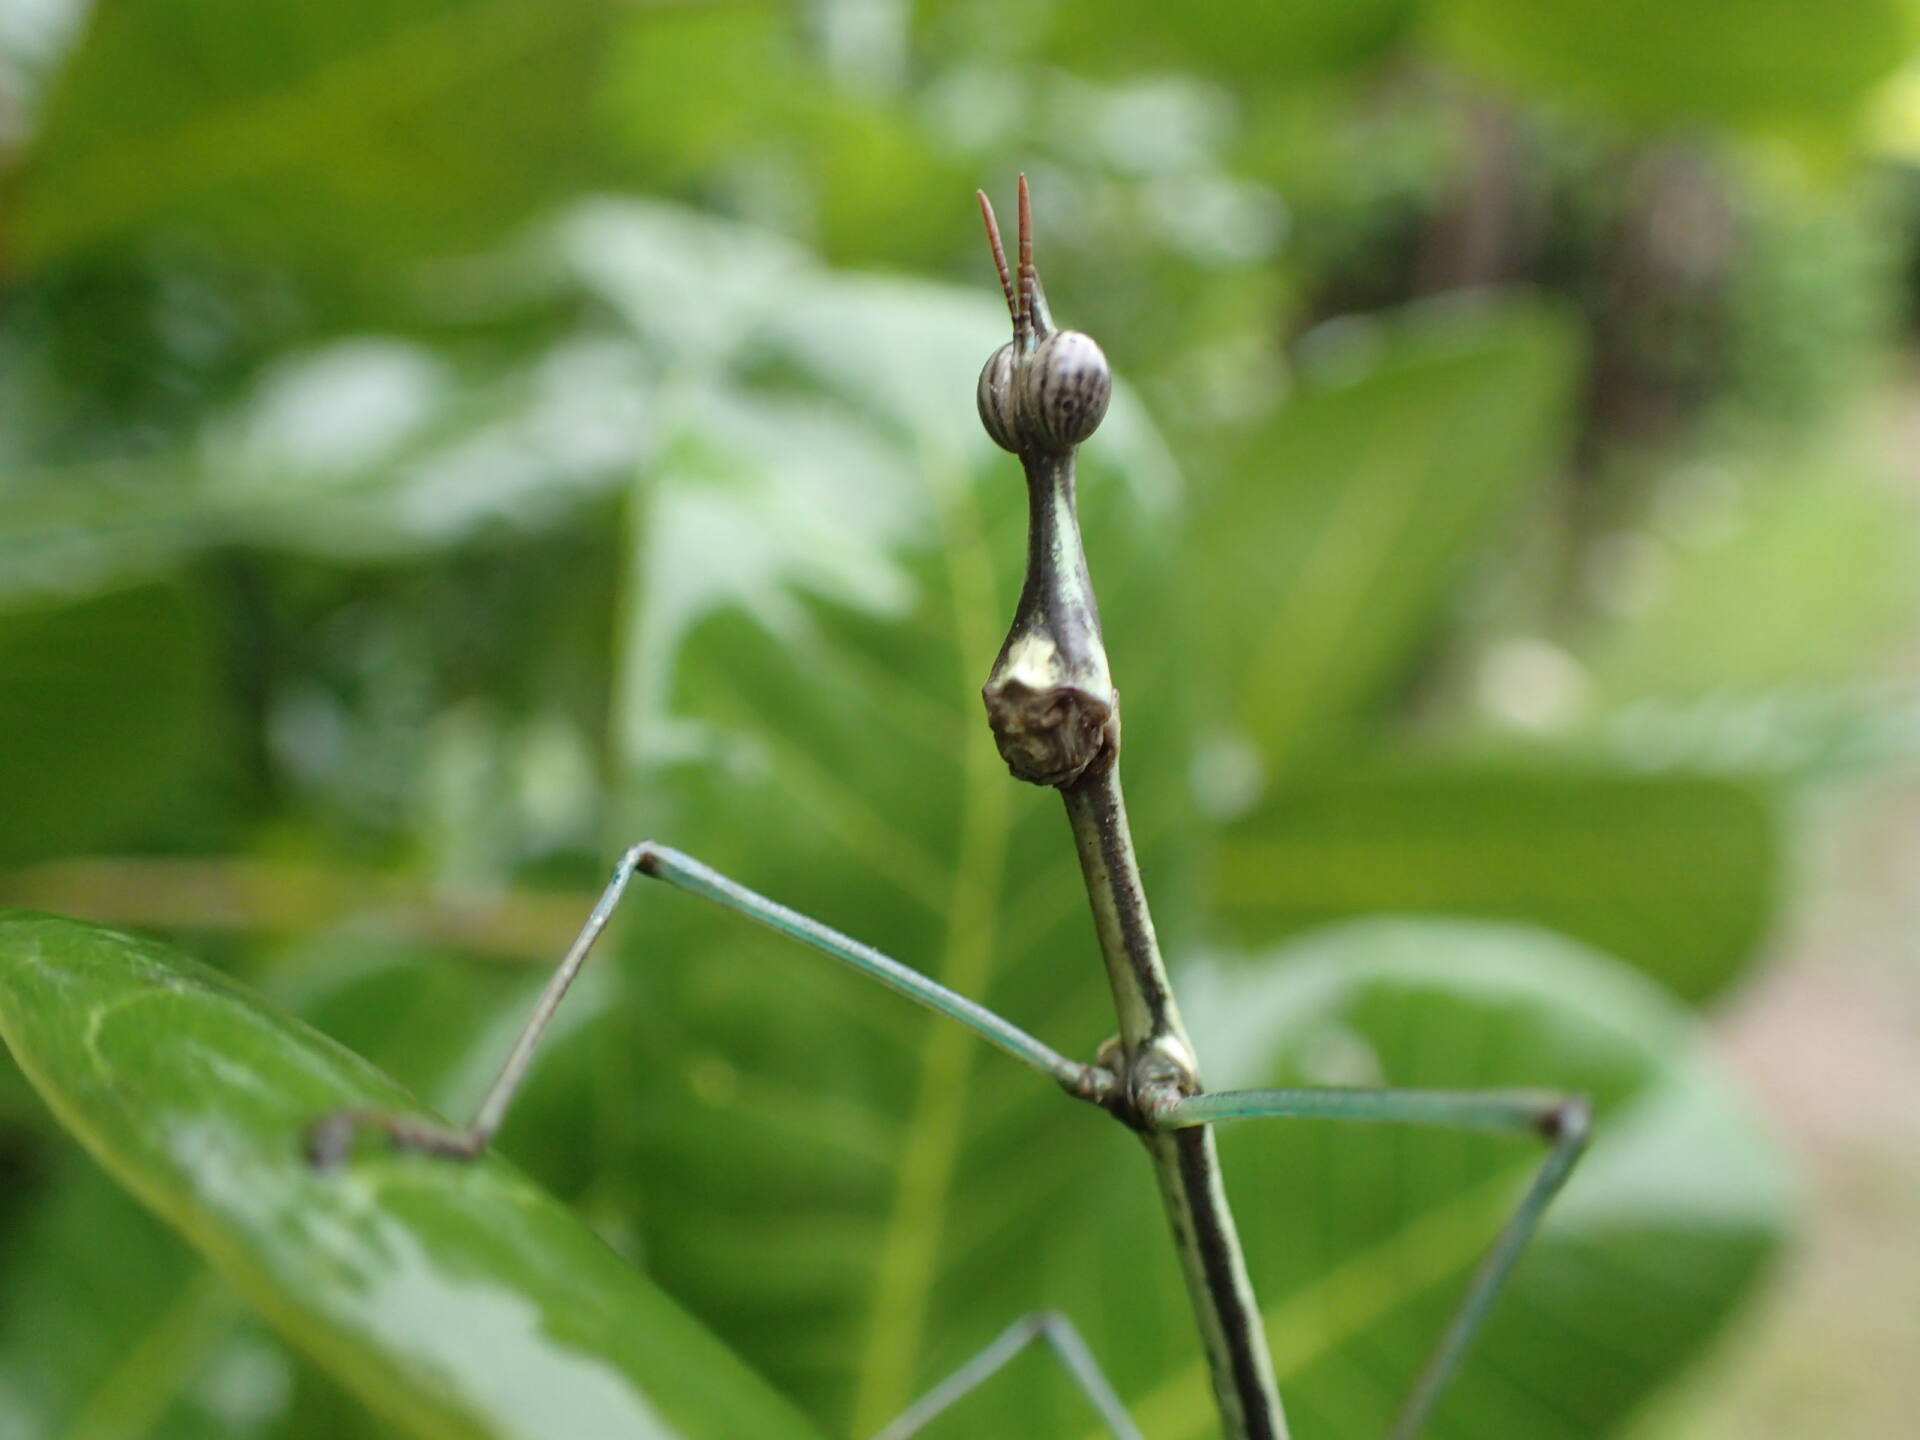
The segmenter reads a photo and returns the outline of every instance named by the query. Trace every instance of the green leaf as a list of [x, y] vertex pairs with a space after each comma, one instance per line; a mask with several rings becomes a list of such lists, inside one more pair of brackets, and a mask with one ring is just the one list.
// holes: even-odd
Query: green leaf
[[193, 804], [193, 782], [205, 781], [221, 726], [211, 616], [197, 593], [182, 585], [152, 585], [116, 591], [73, 603], [0, 614], [0, 735], [0, 795], [5, 797], [5, 823], [0, 825], [0, 865], [16, 864], [89, 847], [116, 844], [169, 809]]
[[0, 1433], [78, 1440], [280, 1440], [390, 1437], [393, 1433], [278, 1341], [235, 1294], [189, 1248], [88, 1161], [63, 1155], [0, 1259], [0, 1280], [10, 1301], [0, 1316]]
[[579, 178], [590, 132], [592, 79], [614, 7], [599, 0], [567, 0], [531, 8], [501, 0], [310, 0], [262, 7], [243, 0], [159, 0], [137, 6], [99, 6], [51, 101], [10, 207], [14, 263], [27, 268], [139, 231], [187, 221], [270, 251], [348, 253], [361, 266], [375, 244], [393, 252], [447, 252], [488, 239]]
[[[10, 1300], [0, 1312], [0, 1433], [97, 1440], [138, 1435], [156, 1440], [331, 1440], [395, 1434], [277, 1337], [189, 1247], [83, 1157], [61, 1153], [28, 1167], [45, 1180], [26, 1192], [1, 1195], [8, 1223], [0, 1256], [0, 1289]], [[362, 932], [313, 938], [271, 953], [257, 973], [262, 991], [398, 1076], [444, 1114], [470, 1114], [545, 977], [544, 967], [485, 966], [371, 940]], [[589, 1090], [578, 1083], [583, 1063], [599, 1060], [592, 1038], [614, 972], [594, 968], [577, 985], [509, 1118], [501, 1145], [551, 1189], [557, 1179], [575, 1193], [601, 1133]], [[10, 1062], [0, 1062], [0, 1081], [19, 1075]], [[23, 1103], [45, 1109], [22, 1083]], [[616, 1102], [630, 1105], [633, 1090], [625, 1086]]]
[[1189, 571], [1209, 590], [1207, 636], [1225, 681], [1222, 693], [1207, 697], [1225, 725], [1247, 737], [1270, 772], [1293, 773], [1316, 751], [1349, 735], [1354, 720], [1399, 680], [1418, 645], [1432, 633], [1469, 560], [1515, 518], [1518, 503], [1549, 475], [1564, 435], [1577, 367], [1575, 334], [1558, 314], [1513, 302], [1488, 309], [1417, 309], [1382, 327], [1363, 321], [1338, 358], [1339, 376], [1305, 388], [1251, 439], [1227, 486], [1210, 497]]
[[[391, 336], [357, 336], [308, 352], [284, 355], [261, 375], [240, 404], [205, 427], [195, 464], [201, 478], [177, 516], [154, 514], [146, 524], [164, 532], [174, 520], [204, 528], [206, 541], [235, 538], [257, 547], [362, 563], [437, 553], [477, 538], [553, 530], [567, 516], [626, 481], [650, 437], [644, 397], [652, 378], [647, 355], [631, 339], [581, 330], [544, 347], [516, 352], [505, 373], [459, 374], [430, 347]], [[542, 263], [565, 263], [538, 251]]]
[[[1682, 1367], [1745, 1293], [1780, 1243], [1790, 1212], [1788, 1187], [1774, 1147], [1718, 1071], [1691, 1016], [1633, 973], [1571, 943], [1525, 928], [1450, 922], [1368, 921], [1331, 928], [1249, 962], [1180, 976], [1212, 1085], [1548, 1086], [1587, 1093], [1597, 1104], [1593, 1146], [1560, 1197], [1425, 1434], [1443, 1440], [1522, 1434], [1530, 1440], [1591, 1440]], [[1535, 1138], [1291, 1119], [1222, 1127], [1221, 1153], [1293, 1423], [1300, 1435], [1384, 1435], [1393, 1409], [1501, 1220], [1543, 1154]], [[1145, 1388], [1133, 1396], [1144, 1431], [1163, 1440], [1203, 1440], [1212, 1434], [1200, 1364], [1186, 1356], [1170, 1359], [1142, 1315], [1153, 1307], [1132, 1287], [1133, 1302], [1092, 1318], [1094, 1349]], [[1054, 1268], [1098, 1268], [1155, 1240], [1164, 1224], [1149, 1201], [1119, 1215], [1082, 1216], [1080, 1254]], [[1179, 1281], [1163, 1267], [1129, 1276], [1129, 1286], [1158, 1285], [1173, 1300]]]
[[[481, 963], [455, 950], [377, 940], [356, 927], [314, 935], [272, 952], [256, 979], [261, 993], [396, 1077], [436, 1113], [459, 1116], [475, 1113], [545, 984], [567, 934], [557, 929], [551, 941], [555, 954], [530, 956], [527, 965]], [[594, 965], [578, 978], [550, 1026], [494, 1146], [559, 1198], [594, 1207], [583, 1218], [630, 1260], [638, 1249], [629, 1239], [638, 1215], [593, 1201], [609, 1167], [600, 1150], [621, 1114], [635, 1109], [635, 1081], [609, 1060], [603, 1041], [626, 1001], [617, 968]], [[581, 898], [579, 916], [583, 920], [591, 899]]]
[[1746, 964], [1770, 919], [1782, 862], [1776, 816], [1756, 789], [1713, 776], [1536, 767], [1400, 769], [1319, 777], [1288, 787], [1227, 827], [1214, 864], [1213, 893], [1218, 912], [1241, 941], [1255, 947], [1330, 920], [1383, 911], [1532, 921], [1588, 942], [1632, 963], [1684, 998], [1697, 1001], [1723, 988]]
[[1797, 124], [1845, 119], [1874, 83], [1891, 74], [1907, 55], [1914, 34], [1910, 9], [1902, 0], [1857, 0], [1839, 7], [1816, 0], [1568, 0], [1546, 7], [1525, 0], [1440, 0], [1443, 30], [1469, 61], [1500, 77], [1628, 119], [1658, 122]]
[[[148, 1425], [178, 1397], [181, 1371], [191, 1372], [206, 1332], [222, 1322], [218, 1293], [187, 1295], [200, 1266], [184, 1246], [85, 1162], [75, 1162], [64, 1175], [50, 1176], [35, 1204], [10, 1231], [1, 1274], [10, 1302], [0, 1318], [0, 1432], [62, 1436], [100, 1424], [88, 1416], [125, 1415], [134, 1406]], [[163, 1350], [153, 1371], [132, 1361], [134, 1354]], [[98, 1303], [109, 1292], [116, 1303]]]
[[1658, 579], [1644, 608], [1581, 646], [1595, 707], [1617, 707], [1646, 698], [1681, 702], [1800, 686], [1829, 688], [1893, 669], [1891, 658], [1919, 611], [1911, 582], [1915, 558], [1910, 504], [1877, 481], [1878, 463], [1855, 442], [1750, 468], [1733, 461], [1675, 481], [1669, 504], [1677, 539], [1652, 534], [1636, 538], [1653, 556]]
[[909, 259], [938, 265], [949, 258], [969, 187], [979, 183], [976, 157], [958, 158], [952, 145], [937, 143], [921, 109], [894, 103], [895, 69], [882, 60], [860, 81], [861, 63], [823, 63], [819, 43], [777, 6], [675, 6], [625, 27], [613, 53], [608, 109], [622, 144], [635, 163], [641, 188], [659, 193], [731, 193], [752, 213], [813, 238], [821, 253], [838, 263], [898, 268]]
[[[499, 314], [529, 322], [553, 306], [589, 314], [557, 335], [522, 337], [485, 361], [473, 361], [398, 334], [356, 334], [279, 354], [218, 408], [209, 406], [181, 449], [140, 459], [19, 467], [0, 522], [0, 604], [67, 592], [81, 575], [95, 585], [165, 572], [209, 548], [235, 545], [365, 566], [438, 554], [462, 545], [550, 532], [627, 481], [657, 437], [652, 404], [662, 372], [689, 361], [685, 320], [602, 311], [584, 300], [619, 299], [602, 235], [618, 203], [588, 201], [572, 207], [482, 260], [471, 271]], [[634, 205], [655, 221], [640, 239], [656, 248], [637, 265], [672, 270], [689, 286], [701, 284], [697, 244], [733, 231], [723, 225], [688, 227], [674, 207]]]
[[407, 1094], [368, 1065], [204, 967], [152, 942], [52, 918], [12, 912], [0, 921], [0, 1034], [59, 1117], [118, 1179], [185, 1236], [283, 1332], [376, 1409], [424, 1437], [545, 1436], [560, 1433], [708, 1437], [810, 1434], [788, 1407], [650, 1283], [618, 1261], [569, 1214], [499, 1159], [457, 1166], [418, 1156], [370, 1155], [338, 1173], [316, 1174], [301, 1155], [301, 1134], [314, 1116], [336, 1107], [405, 1108]]

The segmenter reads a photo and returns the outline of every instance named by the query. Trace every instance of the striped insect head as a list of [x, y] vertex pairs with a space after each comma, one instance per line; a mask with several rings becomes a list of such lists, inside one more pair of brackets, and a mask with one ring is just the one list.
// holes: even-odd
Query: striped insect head
[[992, 207], [984, 192], [977, 192], [994, 258], [1012, 320], [1014, 339], [994, 352], [981, 372], [976, 400], [983, 425], [996, 444], [1015, 454], [1055, 454], [1070, 450], [1089, 437], [1104, 417], [1112, 394], [1111, 370], [1098, 344], [1082, 332], [1055, 329], [1032, 258], [1031, 208], [1025, 175], [1019, 181], [1017, 266], [1010, 269]]

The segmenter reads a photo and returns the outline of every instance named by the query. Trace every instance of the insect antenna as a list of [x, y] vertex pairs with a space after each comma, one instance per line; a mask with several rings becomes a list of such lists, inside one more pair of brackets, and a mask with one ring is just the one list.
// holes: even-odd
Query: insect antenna
[[983, 190], [977, 190], [976, 195], [981, 209], [994, 259], [1010, 315], [1017, 327], [1020, 319], [1020, 306], [1005, 253], [996, 217], [990, 199]]

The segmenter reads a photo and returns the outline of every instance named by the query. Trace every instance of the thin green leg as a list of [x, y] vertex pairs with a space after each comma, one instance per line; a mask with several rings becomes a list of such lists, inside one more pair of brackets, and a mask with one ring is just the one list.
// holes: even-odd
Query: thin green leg
[[636, 874], [647, 876], [708, 900], [816, 948], [920, 1004], [961, 1023], [992, 1044], [1048, 1076], [1078, 1097], [1098, 1101], [1108, 1095], [1113, 1079], [1105, 1069], [1070, 1060], [999, 1015], [867, 945], [746, 888], [676, 850], [648, 841], [624, 851], [606, 888], [540, 996], [493, 1085], [469, 1125], [454, 1127], [402, 1114], [342, 1109], [321, 1118], [310, 1131], [308, 1150], [314, 1164], [325, 1168], [343, 1159], [361, 1129], [384, 1130], [396, 1147], [469, 1158], [484, 1150], [500, 1126], [552, 1018]]
[[1046, 1341], [1117, 1440], [1143, 1440], [1139, 1432], [1078, 1331], [1059, 1311], [1039, 1311], [1021, 1318], [875, 1436], [873, 1440], [907, 1440], [988, 1380], [1037, 1339]]
[[1457, 1091], [1308, 1089], [1209, 1092], [1162, 1105], [1150, 1116], [1157, 1129], [1181, 1129], [1241, 1118], [1314, 1117], [1534, 1134], [1549, 1142], [1549, 1151], [1527, 1189], [1476, 1270], [1463, 1297], [1397, 1413], [1388, 1440], [1414, 1440], [1494, 1304], [1501, 1289], [1530, 1240], [1547, 1205], [1564, 1184], [1587, 1143], [1591, 1109], [1583, 1097], [1536, 1091]]

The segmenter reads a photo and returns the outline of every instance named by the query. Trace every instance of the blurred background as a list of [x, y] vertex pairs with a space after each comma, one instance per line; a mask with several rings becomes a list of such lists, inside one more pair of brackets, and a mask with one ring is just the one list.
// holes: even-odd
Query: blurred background
[[[1001, 774], [976, 699], [1020, 581], [1024, 496], [973, 418], [973, 376], [1007, 329], [971, 193], [1033, 178], [1039, 264], [1059, 319], [1100, 339], [1124, 388], [1085, 457], [1089, 546], [1127, 721], [1128, 783], [1157, 904], [1218, 1082], [1581, 1083], [1640, 1125], [1584, 1179], [1434, 1435], [1864, 1440], [1920, 1433], [1920, 1109], [1919, 585], [1920, 9], [1909, 0], [1358, 0], [1249, 6], [833, 0], [791, 5], [590, 0], [0, 0], [0, 900], [173, 935], [463, 1113], [619, 845], [652, 833], [941, 975], [1071, 1050], [1110, 1027], [1058, 806]], [[1081, 1323], [1154, 1434], [1207, 1434], [1179, 1387], [1192, 1350], [1176, 1298], [1146, 1307], [1056, 1217], [1136, 1159], [995, 1062], [744, 927], [650, 894], [577, 999], [503, 1145], [838, 1434], [860, 1433], [1025, 1307], [1057, 1304]], [[398, 1436], [295, 1354], [72, 1147], [12, 1069], [0, 1076], [0, 1437]], [[1237, 1188], [1304, 1440], [1374, 1434], [1478, 1242], [1448, 1251], [1434, 1220], [1512, 1152], [1303, 1128], [1301, 1141], [1236, 1137]], [[1042, 1365], [1023, 1366], [942, 1434], [1076, 1434], [1085, 1422]], [[1369, 975], [1333, 999], [1298, 976]]]

